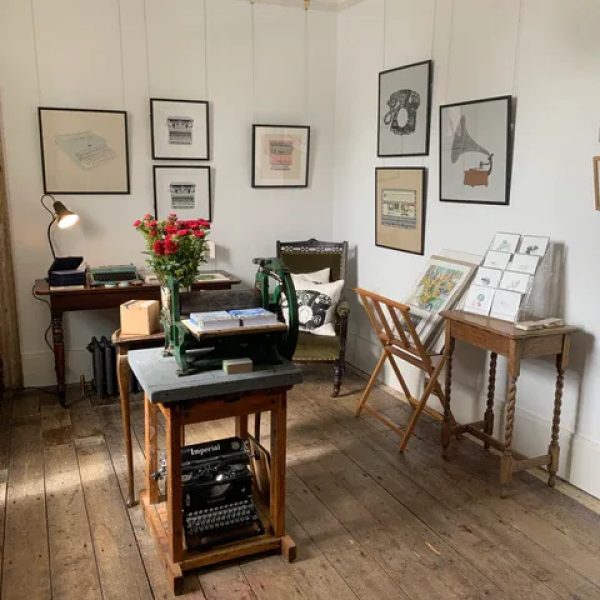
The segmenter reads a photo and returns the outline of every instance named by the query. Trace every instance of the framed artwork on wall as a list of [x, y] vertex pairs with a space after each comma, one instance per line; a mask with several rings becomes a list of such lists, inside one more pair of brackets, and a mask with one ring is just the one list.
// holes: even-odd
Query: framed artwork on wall
[[170, 213], [176, 213], [180, 220], [199, 219], [212, 220], [211, 197], [211, 178], [210, 167], [206, 166], [184, 165], [172, 165], [168, 166], [155, 165], [153, 169], [155, 218], [159, 220], [166, 219]]
[[308, 187], [309, 150], [310, 142], [310, 126], [284, 125], [253, 125], [253, 150], [252, 187]]
[[511, 144], [511, 95], [503, 96], [440, 106], [440, 201], [451, 202], [508, 205], [510, 192]]
[[384, 71], [379, 73], [378, 103], [378, 156], [416, 156], [429, 154], [432, 70], [432, 60], [424, 61]]
[[398, 250], [410, 253], [423, 255], [424, 249], [426, 190], [426, 180], [427, 170], [423, 167], [377, 167], [375, 171], [375, 242], [377, 246]]
[[179, 100], [150, 98], [152, 158], [158, 160], [164, 159], [171, 160], [209, 160], [210, 156], [209, 129], [209, 105], [207, 101], [197, 100]]
[[593, 158], [594, 181], [595, 195], [595, 206], [596, 210], [600, 210], [600, 155]]
[[38, 113], [44, 194], [130, 194], [127, 117], [126, 111], [39, 107]]

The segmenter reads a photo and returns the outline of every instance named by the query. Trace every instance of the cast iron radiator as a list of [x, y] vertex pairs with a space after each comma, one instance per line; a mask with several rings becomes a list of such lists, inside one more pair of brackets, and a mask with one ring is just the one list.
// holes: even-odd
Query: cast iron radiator
[[[99, 400], [119, 395], [116, 366], [116, 350], [114, 345], [104, 335], [99, 340], [94, 336], [91, 341], [87, 346], [87, 350], [91, 353], [92, 358], [93, 376], [93, 383], [94, 396]], [[130, 373], [130, 392], [136, 393], [141, 391], [139, 384], [133, 373]]]

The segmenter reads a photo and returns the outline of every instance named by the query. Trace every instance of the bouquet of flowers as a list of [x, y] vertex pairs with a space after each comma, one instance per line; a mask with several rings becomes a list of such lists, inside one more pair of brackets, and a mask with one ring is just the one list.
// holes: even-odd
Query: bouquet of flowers
[[147, 263], [163, 286], [169, 275], [179, 280], [180, 285], [186, 287], [192, 285], [197, 276], [199, 264], [205, 261], [204, 257], [206, 249], [206, 237], [210, 230], [210, 222], [202, 219], [194, 220], [178, 220], [176, 213], [171, 213], [166, 220], [158, 221], [151, 215], [147, 214], [141, 219], [136, 220], [133, 225], [145, 238], [147, 249], [145, 253], [149, 256]]

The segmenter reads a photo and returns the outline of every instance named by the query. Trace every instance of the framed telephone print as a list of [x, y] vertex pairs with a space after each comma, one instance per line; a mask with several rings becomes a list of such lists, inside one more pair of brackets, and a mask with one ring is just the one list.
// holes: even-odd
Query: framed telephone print
[[380, 167], [375, 169], [375, 242], [377, 246], [398, 250], [405, 252], [422, 255], [424, 250], [426, 188], [426, 180], [427, 170], [423, 167]]
[[258, 188], [265, 187], [308, 187], [310, 132], [310, 126], [285, 125], [253, 125], [253, 131], [252, 142], [253, 146], [252, 187]]
[[38, 113], [44, 193], [50, 194], [130, 194], [127, 117], [126, 111], [43, 107], [38, 107]]

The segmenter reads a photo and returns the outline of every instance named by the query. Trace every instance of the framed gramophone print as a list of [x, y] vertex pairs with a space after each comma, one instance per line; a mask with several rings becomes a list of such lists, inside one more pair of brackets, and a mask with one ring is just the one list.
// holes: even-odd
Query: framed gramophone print
[[379, 73], [378, 106], [378, 156], [416, 156], [429, 154], [432, 65], [431, 59], [420, 62], [384, 71]]
[[447, 202], [508, 205], [510, 193], [511, 143], [511, 95], [497, 97], [440, 106], [440, 200]]
[[375, 171], [375, 242], [377, 246], [398, 250], [409, 253], [423, 255], [424, 251], [426, 190], [427, 169], [422, 167], [377, 167]]

